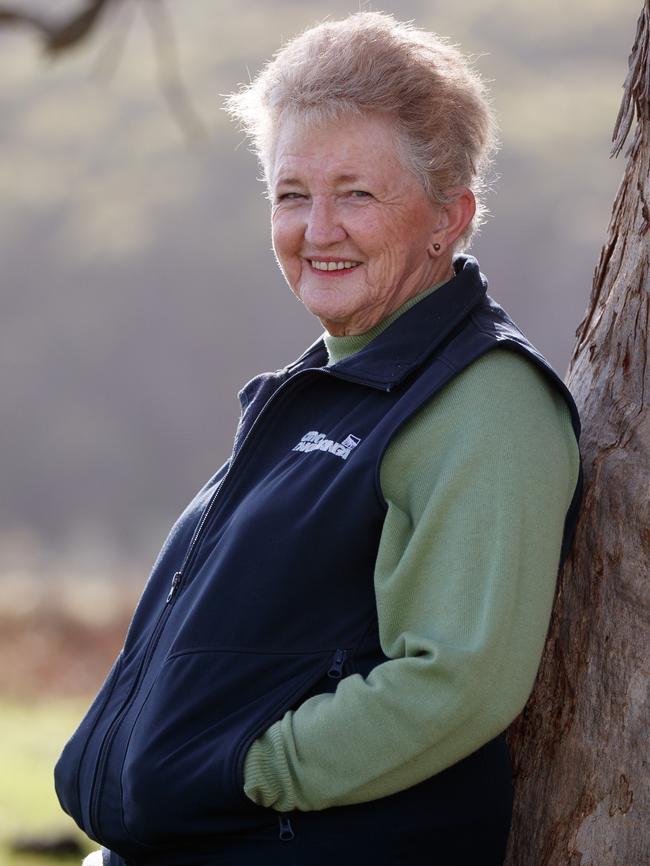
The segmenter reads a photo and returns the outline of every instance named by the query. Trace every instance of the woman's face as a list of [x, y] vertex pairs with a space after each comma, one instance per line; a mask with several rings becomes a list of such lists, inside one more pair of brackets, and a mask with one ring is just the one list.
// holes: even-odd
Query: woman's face
[[[291, 119], [284, 121], [278, 133], [271, 170], [272, 222], [273, 244], [277, 260], [293, 292], [332, 335], [352, 335], [366, 332], [414, 295], [451, 276], [451, 252], [444, 243], [446, 210], [433, 204], [414, 175], [403, 166], [396, 151], [393, 128], [388, 120], [379, 116], [362, 115], [314, 126]], [[442, 243], [440, 252], [432, 249], [435, 242]]]

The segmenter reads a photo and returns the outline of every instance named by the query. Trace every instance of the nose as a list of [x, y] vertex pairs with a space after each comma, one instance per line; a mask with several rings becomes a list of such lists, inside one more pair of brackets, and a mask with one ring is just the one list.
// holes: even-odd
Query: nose
[[314, 196], [311, 200], [309, 212], [305, 229], [305, 240], [313, 246], [322, 248], [330, 246], [346, 239], [347, 234], [342, 224], [335, 202], [325, 197], [318, 197]]

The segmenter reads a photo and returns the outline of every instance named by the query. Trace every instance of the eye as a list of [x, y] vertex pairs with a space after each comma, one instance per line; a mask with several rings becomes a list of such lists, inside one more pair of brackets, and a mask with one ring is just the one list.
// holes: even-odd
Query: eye
[[296, 200], [300, 199], [305, 198], [304, 194], [296, 192], [286, 192], [276, 196], [276, 202]]
[[362, 190], [352, 190], [349, 195], [353, 198], [367, 198], [372, 197], [370, 193], [366, 191]]

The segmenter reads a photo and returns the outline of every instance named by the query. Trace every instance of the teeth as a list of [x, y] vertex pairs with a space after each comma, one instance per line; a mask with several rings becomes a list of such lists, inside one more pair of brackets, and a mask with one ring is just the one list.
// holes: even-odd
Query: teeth
[[350, 269], [355, 267], [360, 263], [351, 261], [327, 262], [323, 262], [316, 260], [311, 260], [311, 265], [316, 269], [324, 271], [330, 271], [346, 269]]

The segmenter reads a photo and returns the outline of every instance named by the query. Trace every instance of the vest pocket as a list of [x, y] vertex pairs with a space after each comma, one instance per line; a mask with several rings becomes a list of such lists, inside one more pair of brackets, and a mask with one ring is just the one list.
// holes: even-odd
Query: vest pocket
[[334, 657], [332, 650], [305, 654], [274, 652], [265, 653], [228, 649], [196, 648], [169, 656], [135, 718], [122, 763], [121, 776], [123, 826], [130, 838], [144, 845], [156, 845], [178, 841], [178, 836], [191, 836], [195, 839], [242, 832], [277, 822], [276, 813], [252, 803], [243, 793], [242, 772], [246, 746], [262, 731], [296, 705], [315, 683], [325, 679], [323, 691], [333, 690], [337, 681], [326, 678]]

